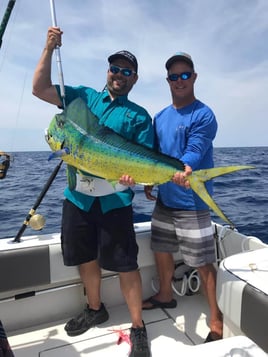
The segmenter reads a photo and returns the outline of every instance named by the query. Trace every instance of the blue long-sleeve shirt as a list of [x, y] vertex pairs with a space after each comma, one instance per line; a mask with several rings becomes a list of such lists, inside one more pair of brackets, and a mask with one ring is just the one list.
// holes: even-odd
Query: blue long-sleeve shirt
[[[179, 159], [185, 164], [189, 165], [194, 170], [209, 168], [214, 167], [213, 156], [213, 147], [212, 143], [217, 131], [217, 122], [214, 114], [210, 108], [197, 99], [193, 103], [181, 109], [176, 109], [171, 105], [165, 108], [156, 115], [154, 119], [154, 127], [156, 135], [157, 144], [159, 151], [168, 155]], [[187, 189], [171, 182], [159, 185], [158, 192], [158, 196], [161, 202], [165, 205], [172, 208], [186, 210], [201, 210], [209, 208], [191, 189]], [[213, 193], [212, 181], [208, 181], [206, 185], [209, 194]]]

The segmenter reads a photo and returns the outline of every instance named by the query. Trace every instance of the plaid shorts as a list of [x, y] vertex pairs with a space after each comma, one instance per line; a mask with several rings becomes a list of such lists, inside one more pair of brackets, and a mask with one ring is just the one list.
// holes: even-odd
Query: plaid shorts
[[166, 207], [158, 202], [157, 202], [152, 215], [152, 228], [151, 247], [154, 252], [163, 252], [174, 253], [179, 250], [185, 263], [186, 264], [192, 267], [197, 267], [216, 262], [216, 255], [215, 244], [209, 210], [195, 211], [176, 210]]

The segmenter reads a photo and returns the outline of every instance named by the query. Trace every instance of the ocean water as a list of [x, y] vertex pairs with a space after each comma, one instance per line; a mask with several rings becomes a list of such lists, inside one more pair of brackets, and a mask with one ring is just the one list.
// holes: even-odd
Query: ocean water
[[[268, 243], [268, 147], [248, 147], [244, 148], [215, 148], [214, 153], [215, 166], [244, 165], [254, 165], [254, 169], [237, 172], [214, 179], [214, 199], [224, 212], [234, 223], [239, 232], [255, 236]], [[49, 152], [14, 152], [12, 156], [12, 161], [6, 178], [0, 181], [0, 238], [6, 238], [16, 236], [30, 210], [34, 206], [50, 175], [58, 163], [57, 159], [48, 162]], [[64, 187], [66, 186], [65, 164], [63, 164], [59, 172], [35, 213], [41, 214], [46, 218], [46, 224], [42, 231], [43, 234], [59, 232], [61, 223], [61, 213]], [[144, 195], [142, 186], [135, 186], [135, 195], [133, 204], [135, 222], [150, 220], [154, 202], [148, 201]], [[27, 227], [22, 235], [33, 235], [37, 233], [31, 227]], [[211, 216], [214, 221], [224, 224], [225, 223], [212, 212]]]

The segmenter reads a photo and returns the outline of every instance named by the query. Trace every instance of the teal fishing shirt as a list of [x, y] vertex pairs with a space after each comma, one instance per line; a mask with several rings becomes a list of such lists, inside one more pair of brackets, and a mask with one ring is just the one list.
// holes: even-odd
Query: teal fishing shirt
[[[176, 109], [171, 105], [165, 108], [154, 117], [154, 126], [156, 135], [157, 147], [163, 153], [180, 160], [185, 164], [189, 165], [193, 170], [211, 168], [214, 166], [213, 157], [213, 147], [212, 143], [216, 135], [217, 129], [217, 122], [214, 114], [211, 109], [199, 100], [195, 100], [193, 103], [180, 109]], [[202, 210], [209, 208], [200, 197], [191, 189], [187, 189], [172, 182], [168, 182], [158, 186], [158, 197], [165, 206], [176, 209], [187, 210]], [[205, 185], [210, 195], [213, 195], [213, 187], [211, 179]]]
[[[154, 137], [154, 132], [152, 124], [152, 119], [146, 110], [142, 107], [130, 101], [127, 96], [120, 96], [112, 101], [107, 90], [99, 92], [92, 88], [81, 86], [75, 87], [65, 86], [65, 104], [67, 105], [75, 99], [79, 97], [83, 99], [93, 114], [99, 118], [99, 123], [110, 128], [120, 135], [129, 140], [153, 149]], [[132, 202], [134, 195], [132, 190], [129, 188], [126, 190], [99, 197], [100, 202], [103, 214], [113, 209], [129, 206]], [[68, 186], [64, 192], [64, 196], [82, 210], [89, 211], [96, 197], [83, 194], [74, 190], [70, 190]], [[60, 96], [60, 87], [56, 85], [59, 96]]]

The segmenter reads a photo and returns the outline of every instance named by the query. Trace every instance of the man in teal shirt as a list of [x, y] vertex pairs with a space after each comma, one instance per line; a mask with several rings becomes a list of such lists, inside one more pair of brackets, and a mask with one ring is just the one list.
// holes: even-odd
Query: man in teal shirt
[[[95, 115], [100, 118], [99, 123], [106, 126], [131, 141], [150, 147], [152, 147], [153, 139], [153, 133], [151, 125], [151, 118], [145, 110], [136, 104], [128, 100], [127, 94], [119, 96], [112, 100], [110, 96], [109, 83], [109, 78], [107, 87], [103, 92], [98, 92], [94, 89], [82, 86], [76, 87], [65, 86], [65, 100], [67, 104], [79, 96], [86, 102], [88, 106]], [[133, 197], [133, 191], [129, 188], [124, 187], [122, 192], [121, 190], [109, 195], [99, 196], [100, 205], [104, 213], [112, 209], [123, 207], [131, 204]], [[80, 208], [87, 211], [91, 208], [96, 196], [82, 194], [76, 190], [72, 191], [67, 187], [65, 190], [65, 197], [67, 198]], [[60, 96], [60, 88], [57, 84], [56, 88]], [[120, 117], [124, 120], [119, 120]], [[87, 174], [83, 173], [83, 176]]]
[[[66, 324], [65, 329], [68, 335], [73, 336], [79, 335], [94, 326], [104, 322], [110, 317], [100, 297], [101, 274], [101, 268], [119, 273], [121, 289], [129, 309], [132, 322], [130, 337], [132, 344], [130, 357], [149, 357], [150, 353], [148, 345], [146, 329], [142, 319], [142, 293], [141, 280], [137, 263], [138, 248], [133, 225], [132, 208], [132, 201], [134, 194], [130, 187], [134, 182], [132, 178], [125, 173], [119, 180], [118, 186], [112, 186], [104, 179], [79, 172], [74, 189], [66, 188], [64, 194], [66, 198], [63, 204], [62, 229], [61, 236], [64, 265], [78, 265], [81, 278], [86, 290], [88, 304], [81, 314], [71, 320]], [[107, 83], [104, 90], [100, 92], [84, 86], [75, 87], [65, 86], [65, 101], [67, 105], [77, 97], [81, 97], [87, 104], [90, 109], [99, 119], [99, 123], [108, 127], [126, 138], [142, 145], [153, 147], [153, 131], [151, 118], [145, 109], [128, 100], [128, 94], [138, 79], [137, 71], [138, 67], [136, 57], [128, 51], [120, 51], [108, 57], [109, 66], [107, 74]], [[42, 99], [59, 107], [63, 106], [59, 86], [52, 85], [51, 78], [51, 61], [53, 52], [56, 46], [60, 46], [62, 31], [58, 28], [53, 27], [48, 30], [46, 46], [35, 71], [33, 82], [33, 94]]]

